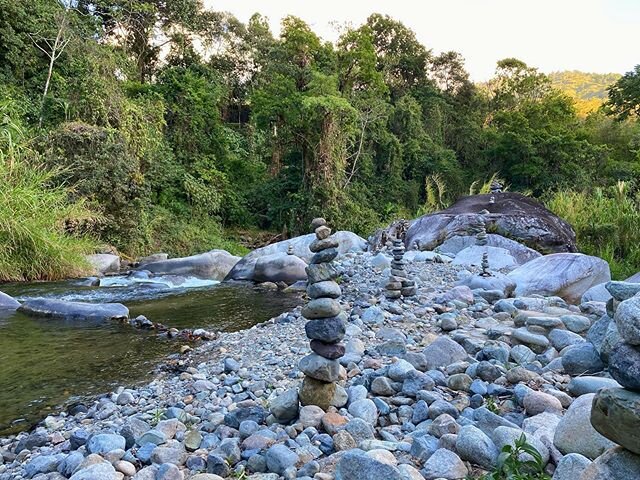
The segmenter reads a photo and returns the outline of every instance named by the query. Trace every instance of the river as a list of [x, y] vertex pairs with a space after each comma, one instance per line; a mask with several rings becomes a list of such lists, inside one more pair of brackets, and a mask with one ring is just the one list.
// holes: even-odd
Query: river
[[[153, 332], [138, 330], [119, 322], [91, 322], [32, 318], [18, 312], [0, 317], [0, 434], [7, 434], [27, 428], [62, 405], [107, 392], [120, 385], [131, 386], [150, 380], [154, 370], [169, 354], [176, 353], [183, 342], [165, 339]], [[159, 278], [155, 284], [133, 282], [123, 277], [110, 277], [99, 287], [86, 287], [76, 281], [0, 285], [0, 290], [21, 300], [42, 297], [99, 303], [120, 302], [129, 307], [131, 316], [144, 315], [151, 320], [179, 329], [200, 327], [211, 330], [236, 331], [267, 320], [298, 305], [300, 296], [193, 279]]]

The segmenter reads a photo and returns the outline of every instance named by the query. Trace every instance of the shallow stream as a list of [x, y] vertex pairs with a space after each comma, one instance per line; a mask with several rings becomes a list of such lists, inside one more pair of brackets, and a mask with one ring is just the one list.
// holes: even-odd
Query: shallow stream
[[[138, 330], [119, 322], [89, 322], [27, 317], [19, 312], [5, 317], [0, 312], [0, 434], [6, 434], [29, 427], [61, 405], [106, 392], [120, 385], [131, 386], [149, 380], [156, 366], [170, 354], [178, 352], [181, 342], [162, 338], [153, 332]], [[299, 296], [278, 292], [262, 291], [247, 287], [179, 277], [158, 277], [153, 283], [132, 281], [123, 277], [110, 277], [99, 287], [86, 287], [75, 281], [0, 285], [0, 290], [22, 301], [32, 298], [42, 297], [99, 303], [120, 302], [128, 306], [132, 317], [142, 314], [151, 320], [179, 329], [200, 327], [211, 330], [234, 331], [250, 327], [290, 309], [300, 303]]]

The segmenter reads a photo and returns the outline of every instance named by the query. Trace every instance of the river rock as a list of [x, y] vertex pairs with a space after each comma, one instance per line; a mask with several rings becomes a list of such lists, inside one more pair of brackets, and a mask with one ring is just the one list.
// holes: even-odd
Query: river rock
[[611, 281], [605, 284], [606, 289], [611, 295], [614, 298], [618, 301], [624, 301], [633, 297], [640, 293], [640, 283], [633, 283], [628, 281]]
[[637, 455], [621, 447], [616, 447], [608, 450], [585, 469], [579, 480], [628, 480], [640, 478], [640, 455]]
[[563, 409], [560, 400], [549, 394], [542, 392], [533, 390], [524, 396], [523, 405], [526, 410], [528, 416], [533, 416], [544, 412], [561, 413]]
[[312, 353], [302, 358], [299, 363], [299, 368], [305, 375], [324, 382], [335, 382], [339, 379], [340, 371], [340, 363], [336, 360], [327, 359], [316, 354]]
[[[472, 290], [480, 289], [486, 291], [499, 291], [502, 297], [507, 297], [511, 296], [517, 285], [508, 276], [499, 272], [492, 272], [490, 276], [474, 275], [470, 275], [457, 282], [456, 285], [461, 285], [469, 287]], [[490, 265], [493, 269], [494, 265]]]
[[599, 353], [591, 343], [587, 342], [570, 347], [562, 357], [562, 366], [567, 373], [572, 376], [597, 373], [603, 370], [605, 366], [600, 357]]
[[560, 253], [543, 256], [521, 266], [509, 273], [509, 277], [517, 284], [515, 295], [524, 296], [532, 294], [537, 294], [549, 296], [559, 296], [571, 303], [579, 303], [582, 296], [589, 288], [610, 280], [610, 271], [607, 262], [597, 257], [576, 253]]
[[498, 449], [495, 444], [486, 434], [476, 427], [472, 425], [466, 425], [462, 427], [458, 433], [455, 445], [456, 451], [461, 458], [479, 465], [487, 469], [491, 469], [496, 463], [499, 453]]
[[305, 376], [302, 383], [299, 393], [300, 403], [303, 405], [315, 405], [326, 411], [333, 405], [338, 387], [335, 383], [329, 383], [315, 379], [311, 377]]
[[294, 255], [289, 255], [285, 253], [277, 253], [275, 254], [263, 256], [257, 259], [254, 269], [254, 274], [252, 280], [256, 282], [272, 282], [274, 283], [283, 282], [290, 286], [298, 281], [307, 279], [306, 269], [307, 265], [303, 260]]
[[551, 480], [579, 480], [584, 470], [593, 462], [582, 455], [576, 453], [572, 453], [562, 457], [558, 463], [555, 471]]
[[86, 258], [88, 262], [93, 268], [96, 273], [102, 275], [109, 273], [116, 273], [120, 271], [120, 257], [116, 255], [110, 254], [93, 254], [91, 255], [87, 255]]
[[390, 480], [405, 480], [401, 475], [399, 470], [393, 465], [391, 465], [386, 461], [382, 461], [373, 454], [357, 449], [346, 451], [339, 460], [336, 467], [335, 476], [335, 480], [377, 480], [381, 479]]
[[425, 463], [421, 472], [426, 480], [445, 479], [449, 480], [462, 479], [466, 477], [468, 473], [468, 469], [459, 457], [453, 452], [444, 448], [440, 448], [433, 453]]
[[428, 370], [436, 369], [440, 367], [444, 367], [456, 362], [461, 361], [466, 359], [468, 355], [464, 348], [452, 339], [446, 336], [440, 336], [423, 350]]
[[282, 475], [287, 468], [294, 466], [299, 462], [299, 456], [289, 448], [282, 444], [276, 444], [269, 448], [266, 453], [266, 460], [268, 469], [272, 472]]
[[126, 445], [126, 441], [124, 437], [116, 434], [97, 434], [90, 438], [87, 443], [87, 449], [90, 453], [101, 454], [105, 454], [118, 449], [124, 450]]
[[599, 391], [594, 397], [591, 414], [591, 423], [596, 430], [609, 439], [640, 456], [640, 393], [634, 392], [620, 388], [607, 388]]
[[614, 318], [619, 334], [626, 343], [633, 345], [640, 345], [640, 295], [631, 298], [620, 303], [616, 309]]
[[240, 259], [240, 257], [234, 256], [224, 250], [215, 249], [204, 253], [187, 257], [175, 258], [143, 264], [143, 269], [155, 274], [186, 275], [206, 279], [222, 281]]
[[341, 293], [341, 288], [336, 282], [332, 281], [326, 281], [310, 284], [307, 288], [307, 293], [311, 299], [315, 299], [323, 297], [335, 299], [340, 297]]
[[119, 477], [114, 468], [110, 463], [106, 462], [98, 463], [81, 469], [72, 475], [69, 480], [117, 480]]
[[301, 314], [308, 319], [317, 319], [337, 316], [341, 311], [340, 304], [335, 300], [331, 298], [317, 298], [310, 301], [302, 310]]
[[287, 390], [272, 401], [270, 407], [271, 414], [281, 423], [286, 423], [296, 418], [298, 414], [298, 408], [299, 402], [298, 391], [294, 388], [292, 388]]
[[[405, 238], [405, 245], [412, 247], [417, 244], [420, 250], [431, 250], [438, 246], [447, 238], [474, 234], [479, 224], [484, 221], [488, 230], [533, 247], [538, 251], [553, 252], [576, 252], [575, 234], [570, 225], [552, 213], [535, 200], [518, 193], [503, 192], [494, 196], [495, 202], [489, 203], [492, 194], [475, 195], [464, 197], [447, 209], [431, 214], [425, 215], [411, 222]], [[490, 214], [478, 215], [484, 209], [488, 210]]]
[[79, 302], [69, 302], [61, 300], [44, 298], [37, 298], [28, 300], [22, 304], [18, 310], [30, 316], [41, 317], [64, 319], [93, 320], [97, 321], [104, 320], [127, 319], [129, 315], [129, 309], [122, 304], [116, 303], [95, 304]]
[[346, 325], [345, 324], [346, 313], [342, 312], [337, 316], [329, 318], [310, 320], [305, 324], [305, 332], [308, 338], [314, 340], [319, 340], [328, 343], [338, 342], [344, 338]]
[[578, 453], [590, 459], [594, 459], [600, 455], [606, 450], [615, 444], [597, 432], [593, 427], [591, 423], [591, 413], [594, 394], [586, 394], [575, 399], [562, 418], [556, 430], [553, 442], [556, 448], [564, 454], [574, 453]]
[[624, 387], [636, 391], [640, 391], [640, 346], [630, 345], [624, 342], [620, 342], [612, 348], [609, 357], [609, 374]]
[[577, 397], [589, 393], [594, 393], [603, 388], [615, 388], [620, 387], [617, 381], [611, 378], [604, 377], [590, 376], [584, 375], [586, 376], [581, 376], [572, 378], [567, 388], [570, 394]]
[[369, 399], [365, 398], [353, 402], [349, 405], [348, 412], [353, 416], [361, 419], [372, 425], [375, 425], [378, 415], [377, 407], [373, 401]]
[[[498, 449], [502, 450], [507, 445], [514, 446], [516, 441], [523, 435], [525, 435], [527, 442], [531, 444], [538, 452], [541, 455], [543, 464], [546, 464], [549, 460], [549, 450], [537, 436], [533, 435], [529, 435], [519, 428], [514, 428], [505, 426], [501, 426], [496, 428], [493, 434], [493, 438]], [[521, 461], [527, 461], [532, 460], [532, 457], [528, 454], [522, 454], [520, 458]]]

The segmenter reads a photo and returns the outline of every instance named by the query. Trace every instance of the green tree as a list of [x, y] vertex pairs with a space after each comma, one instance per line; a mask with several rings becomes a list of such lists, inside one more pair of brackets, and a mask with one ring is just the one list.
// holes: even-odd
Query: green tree
[[608, 89], [609, 99], [605, 104], [607, 112], [619, 120], [623, 120], [640, 117], [640, 65], [636, 65], [633, 71], [628, 72]]

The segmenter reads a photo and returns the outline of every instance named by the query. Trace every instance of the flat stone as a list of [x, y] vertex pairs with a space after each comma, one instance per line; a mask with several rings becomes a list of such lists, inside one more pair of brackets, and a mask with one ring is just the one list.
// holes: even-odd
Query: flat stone
[[605, 284], [605, 287], [612, 297], [621, 302], [629, 299], [637, 295], [640, 291], [640, 283], [634, 283], [623, 281], [610, 281]]
[[341, 311], [340, 304], [335, 300], [331, 298], [317, 298], [310, 301], [302, 310], [301, 315], [308, 319], [315, 319], [331, 317], [338, 315]]
[[308, 338], [314, 340], [318, 340], [329, 343], [339, 342], [345, 337], [345, 319], [346, 315], [343, 311], [340, 315], [334, 317], [322, 319], [310, 320], [305, 324], [305, 332]]
[[335, 280], [339, 274], [335, 266], [331, 263], [322, 263], [320, 264], [311, 264], [306, 267], [306, 271], [309, 283], [313, 284], [321, 282]]
[[512, 338], [521, 343], [528, 345], [533, 351], [537, 353], [541, 353], [548, 348], [550, 341], [543, 335], [530, 332], [527, 328], [523, 327], [512, 331]]
[[328, 343], [318, 340], [312, 340], [310, 343], [310, 347], [313, 352], [325, 358], [334, 360], [342, 357], [345, 353], [345, 346], [340, 343]]
[[549, 332], [548, 337], [552, 345], [558, 352], [569, 346], [580, 344], [585, 342], [585, 339], [581, 336], [568, 330], [558, 329], [554, 329]]
[[299, 369], [306, 375], [317, 380], [329, 383], [338, 381], [340, 374], [340, 363], [336, 360], [327, 359], [316, 354], [312, 353], [302, 358], [299, 363]]
[[329, 237], [321, 240], [317, 239], [313, 241], [309, 244], [309, 249], [312, 253], [316, 253], [326, 249], [336, 248], [339, 245], [337, 239], [334, 237]]
[[634, 392], [620, 388], [601, 389], [595, 396], [591, 413], [591, 423], [596, 430], [607, 438], [635, 453], [640, 455], [640, 393]]
[[316, 283], [310, 284], [307, 288], [307, 293], [310, 298], [314, 299], [323, 297], [335, 299], [340, 297], [342, 292], [340, 286], [334, 281], [324, 281]]
[[339, 252], [337, 248], [329, 248], [316, 252], [311, 259], [311, 264], [317, 264], [330, 262], [336, 258]]
[[605, 377], [586, 376], [572, 378], [568, 386], [568, 390], [571, 395], [578, 397], [585, 394], [598, 392], [597, 391], [602, 388], [613, 388], [620, 387], [619, 383], [613, 379]]

